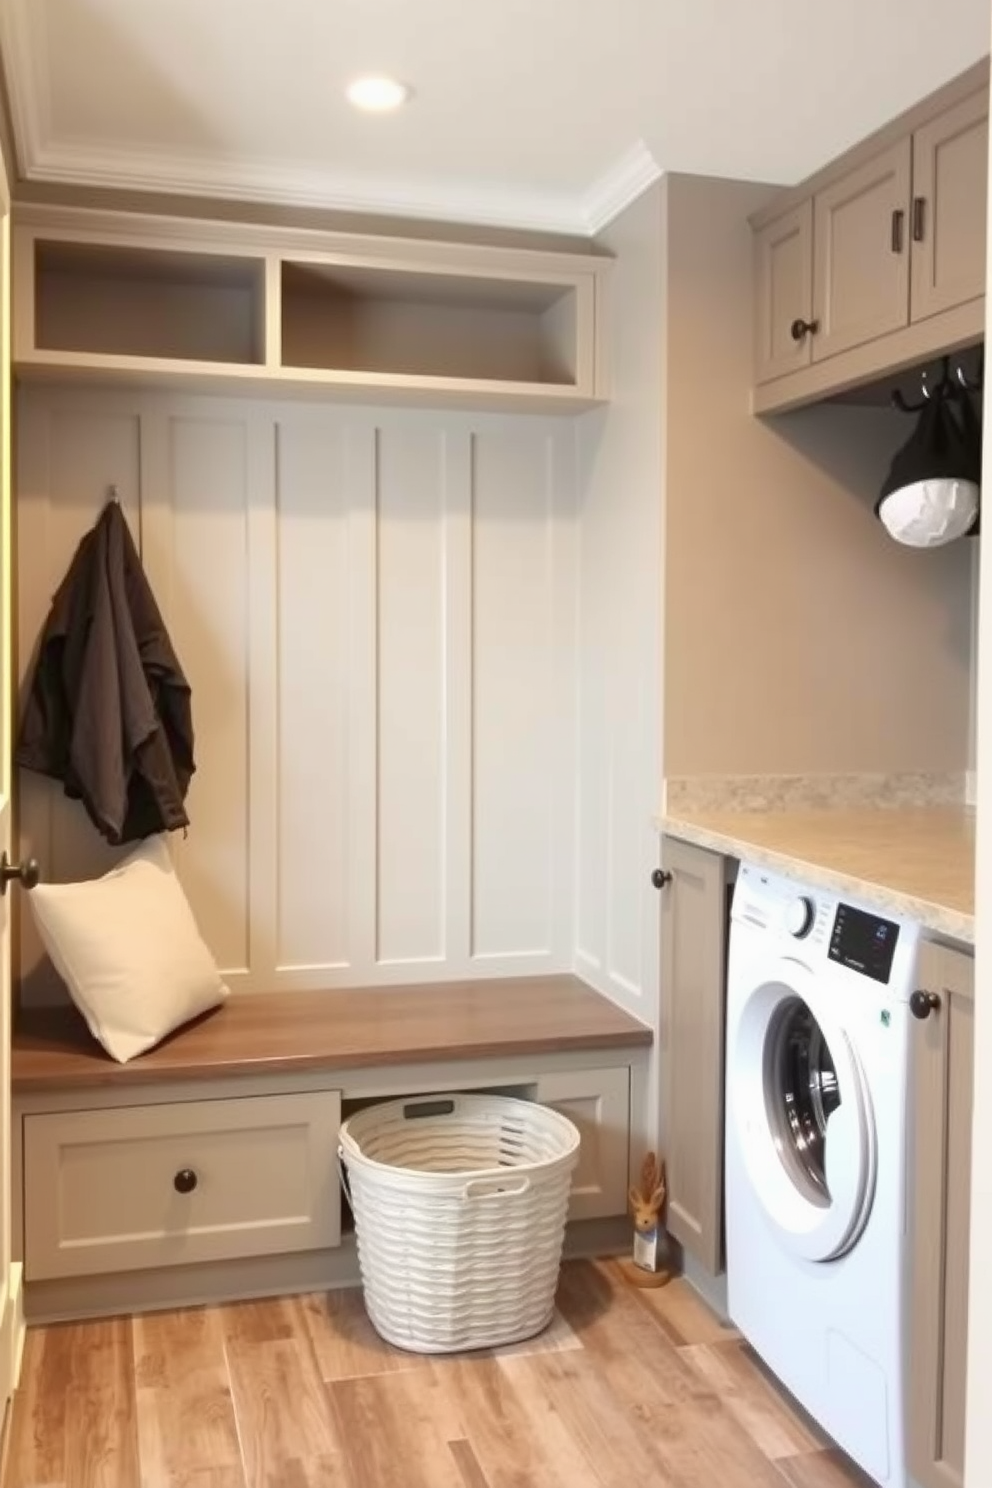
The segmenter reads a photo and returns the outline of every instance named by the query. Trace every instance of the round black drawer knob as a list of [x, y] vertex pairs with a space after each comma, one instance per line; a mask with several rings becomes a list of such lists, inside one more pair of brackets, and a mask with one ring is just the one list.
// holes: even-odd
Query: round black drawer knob
[[10, 862], [5, 849], [0, 857], [0, 895], [5, 894], [8, 882], [17, 881], [27, 890], [33, 889], [39, 882], [41, 877], [39, 864], [32, 858], [16, 863]]
[[790, 332], [792, 339], [797, 342], [801, 342], [807, 334], [815, 334], [820, 329], [818, 320], [807, 321], [801, 318], [797, 318], [791, 323]]
[[659, 890], [665, 887], [672, 879], [672, 874], [670, 871], [657, 868], [652, 871], [651, 877], [651, 881], [654, 887]]
[[196, 1174], [192, 1169], [186, 1168], [176, 1173], [174, 1180], [174, 1188], [181, 1194], [189, 1194], [196, 1188], [198, 1180]]
[[911, 1013], [920, 1020], [928, 1018], [931, 1012], [940, 1008], [940, 998], [937, 993], [925, 990], [916, 990], [911, 995], [909, 1002]]

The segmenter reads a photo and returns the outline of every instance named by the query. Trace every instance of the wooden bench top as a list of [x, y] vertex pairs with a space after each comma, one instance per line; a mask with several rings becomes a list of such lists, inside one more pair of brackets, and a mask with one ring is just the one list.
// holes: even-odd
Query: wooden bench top
[[21, 1015], [12, 1040], [12, 1090], [20, 1093], [104, 1086], [120, 1087], [176, 1080], [202, 1080], [231, 1075], [343, 1069], [651, 1045], [652, 1031], [572, 975], [558, 975], [382, 988], [361, 988], [264, 994], [234, 993], [225, 1004], [124, 1066], [113, 1061], [92, 1038], [74, 1008], [40, 1009]]

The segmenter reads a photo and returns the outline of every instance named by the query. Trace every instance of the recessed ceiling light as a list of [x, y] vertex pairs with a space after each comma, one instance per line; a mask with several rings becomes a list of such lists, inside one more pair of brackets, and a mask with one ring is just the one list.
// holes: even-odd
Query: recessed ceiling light
[[410, 91], [405, 85], [387, 76], [366, 76], [354, 80], [346, 90], [346, 96], [353, 106], [366, 111], [379, 112], [386, 112], [397, 108], [407, 100]]

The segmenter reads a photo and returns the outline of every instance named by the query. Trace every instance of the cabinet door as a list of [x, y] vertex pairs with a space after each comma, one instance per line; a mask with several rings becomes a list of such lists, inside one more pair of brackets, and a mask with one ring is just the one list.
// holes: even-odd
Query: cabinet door
[[973, 958], [944, 946], [923, 945], [919, 965], [919, 987], [937, 994], [940, 1004], [925, 1021], [913, 1028], [915, 1090], [911, 1102], [913, 1146], [911, 1156], [911, 1336], [909, 1398], [909, 1467], [921, 1488], [963, 1488], [964, 1470], [972, 1094], [973, 1086]]
[[719, 855], [668, 837], [663, 839], [663, 861], [672, 878], [663, 891], [661, 924], [662, 984], [661, 1076], [664, 1092], [668, 1230], [712, 1276], [721, 1272], [723, 1263], [723, 1134], [726, 902], [724, 859]]
[[570, 1220], [618, 1216], [626, 1213], [629, 1178], [630, 1068], [624, 1067], [551, 1073], [541, 1076], [537, 1083], [536, 1099], [568, 1117], [578, 1128], [581, 1139], [579, 1163], [573, 1177], [569, 1213]]
[[808, 365], [811, 358], [811, 335], [793, 335], [793, 327], [796, 321], [808, 324], [812, 316], [812, 202], [810, 198], [758, 230], [754, 236], [755, 349], [755, 378], [758, 383], [766, 382]]
[[908, 137], [823, 188], [814, 198], [813, 218], [814, 316], [819, 325], [811, 343], [814, 363], [907, 326], [909, 311], [909, 226], [911, 141]]
[[988, 128], [988, 90], [969, 97], [917, 131], [913, 139], [913, 175], [911, 317], [914, 322], [985, 295]]

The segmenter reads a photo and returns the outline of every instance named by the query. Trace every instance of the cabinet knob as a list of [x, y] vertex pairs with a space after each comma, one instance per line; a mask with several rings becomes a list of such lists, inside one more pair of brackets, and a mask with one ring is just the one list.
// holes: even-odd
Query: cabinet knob
[[194, 1170], [187, 1168], [177, 1172], [174, 1178], [174, 1188], [181, 1194], [189, 1194], [197, 1187], [198, 1179]]
[[909, 1001], [910, 1010], [915, 1017], [922, 1020], [928, 1018], [931, 1012], [939, 1009], [941, 1001], [939, 994], [925, 990], [916, 990], [911, 995]]
[[651, 882], [655, 888], [661, 890], [672, 881], [673, 874], [670, 871], [657, 868], [652, 871], [651, 878]]
[[791, 323], [790, 332], [793, 341], [801, 342], [807, 334], [816, 334], [819, 329], [819, 321], [815, 319], [808, 321], [798, 317]]
[[41, 874], [38, 862], [32, 858], [27, 859], [19, 863], [11, 863], [5, 849], [0, 858], [0, 895], [5, 894], [8, 882], [18, 880], [25, 889], [29, 890], [34, 888], [40, 880]]

